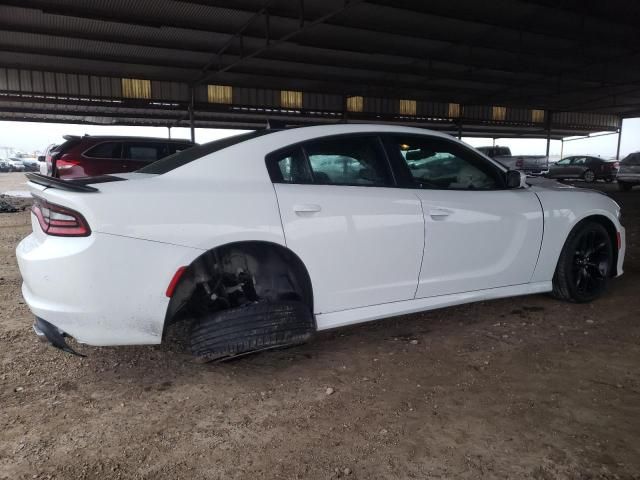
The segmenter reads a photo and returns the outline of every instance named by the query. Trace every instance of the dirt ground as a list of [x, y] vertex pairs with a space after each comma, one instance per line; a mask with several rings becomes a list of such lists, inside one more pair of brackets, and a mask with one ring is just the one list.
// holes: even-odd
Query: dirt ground
[[543, 295], [488, 302], [401, 317], [321, 334], [313, 343], [290, 350], [270, 352], [224, 364], [198, 365], [177, 346], [109, 348], [80, 347], [87, 358], [71, 357], [38, 342], [30, 327], [32, 318], [21, 297], [14, 247], [30, 230], [27, 212], [0, 215], [0, 479], [38, 478], [243, 479], [265, 478], [304, 479], [352, 478], [357, 479], [640, 479], [640, 190], [612, 195], [622, 204], [629, 246], [625, 276], [614, 281], [607, 296], [586, 306], [561, 303]]

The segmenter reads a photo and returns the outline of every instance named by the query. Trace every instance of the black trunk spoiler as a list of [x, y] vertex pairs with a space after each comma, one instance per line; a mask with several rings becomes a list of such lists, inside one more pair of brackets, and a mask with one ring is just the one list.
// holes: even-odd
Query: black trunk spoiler
[[28, 180], [34, 183], [47, 187], [70, 191], [77, 192], [83, 192], [90, 193], [99, 191], [97, 188], [70, 180], [64, 180], [32, 172], [24, 174]]
[[106, 175], [87, 177], [65, 180], [48, 176], [37, 173], [25, 173], [25, 175], [29, 181], [47, 187], [70, 191], [77, 192], [83, 192], [88, 193], [95, 192], [99, 192], [99, 189], [89, 185], [92, 184], [103, 183], [126, 180], [127, 179], [111, 175]]

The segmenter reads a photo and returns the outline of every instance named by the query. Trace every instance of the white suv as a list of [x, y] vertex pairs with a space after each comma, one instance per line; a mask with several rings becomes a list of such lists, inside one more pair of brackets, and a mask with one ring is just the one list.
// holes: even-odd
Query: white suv
[[620, 190], [625, 191], [629, 191], [636, 185], [640, 185], [640, 152], [636, 152], [630, 154], [621, 161], [619, 165], [619, 169], [617, 173], [617, 180]]
[[65, 181], [28, 173], [35, 201], [32, 218], [33, 233], [18, 245], [17, 257], [24, 280], [23, 295], [36, 317], [35, 332], [68, 352], [65, 335], [90, 345], [160, 344], [167, 325], [188, 318], [193, 324], [191, 343], [194, 354], [210, 360], [303, 342], [318, 330], [473, 301], [552, 291], [557, 297], [582, 303], [602, 295], [610, 278], [621, 274], [624, 255], [624, 229], [619, 222], [619, 206], [604, 194], [549, 183], [552, 187], [528, 186], [522, 174], [509, 170], [451, 137], [426, 130], [384, 125], [331, 125], [279, 131], [259, 131], [198, 146], [159, 161], [135, 173]]

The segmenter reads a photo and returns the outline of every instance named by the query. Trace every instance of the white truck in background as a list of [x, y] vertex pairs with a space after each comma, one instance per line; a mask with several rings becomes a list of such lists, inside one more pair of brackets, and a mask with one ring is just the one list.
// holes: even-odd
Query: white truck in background
[[485, 155], [500, 163], [511, 170], [519, 170], [528, 175], [542, 175], [547, 173], [549, 169], [548, 157], [544, 155], [512, 155], [509, 147], [501, 146], [485, 146], [475, 148]]

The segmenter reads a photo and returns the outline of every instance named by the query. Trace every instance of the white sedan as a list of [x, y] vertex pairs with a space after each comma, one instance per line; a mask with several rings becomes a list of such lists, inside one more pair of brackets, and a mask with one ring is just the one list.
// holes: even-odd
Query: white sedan
[[205, 359], [222, 359], [250, 352], [301, 343], [316, 331], [468, 302], [547, 292], [567, 301], [588, 302], [603, 294], [611, 278], [622, 274], [626, 238], [617, 203], [601, 193], [553, 184], [549, 187], [528, 185], [522, 173], [511, 171], [451, 137], [427, 130], [385, 125], [331, 125], [276, 131], [258, 131], [198, 146], [161, 160], [134, 173], [65, 181], [28, 173], [35, 202], [32, 217], [33, 232], [18, 245], [17, 256], [23, 279], [22, 294], [36, 318], [34, 331], [57, 347], [73, 353], [64, 336], [92, 345], [159, 344], [169, 324], [186, 320], [192, 321], [191, 344], [194, 354]]

